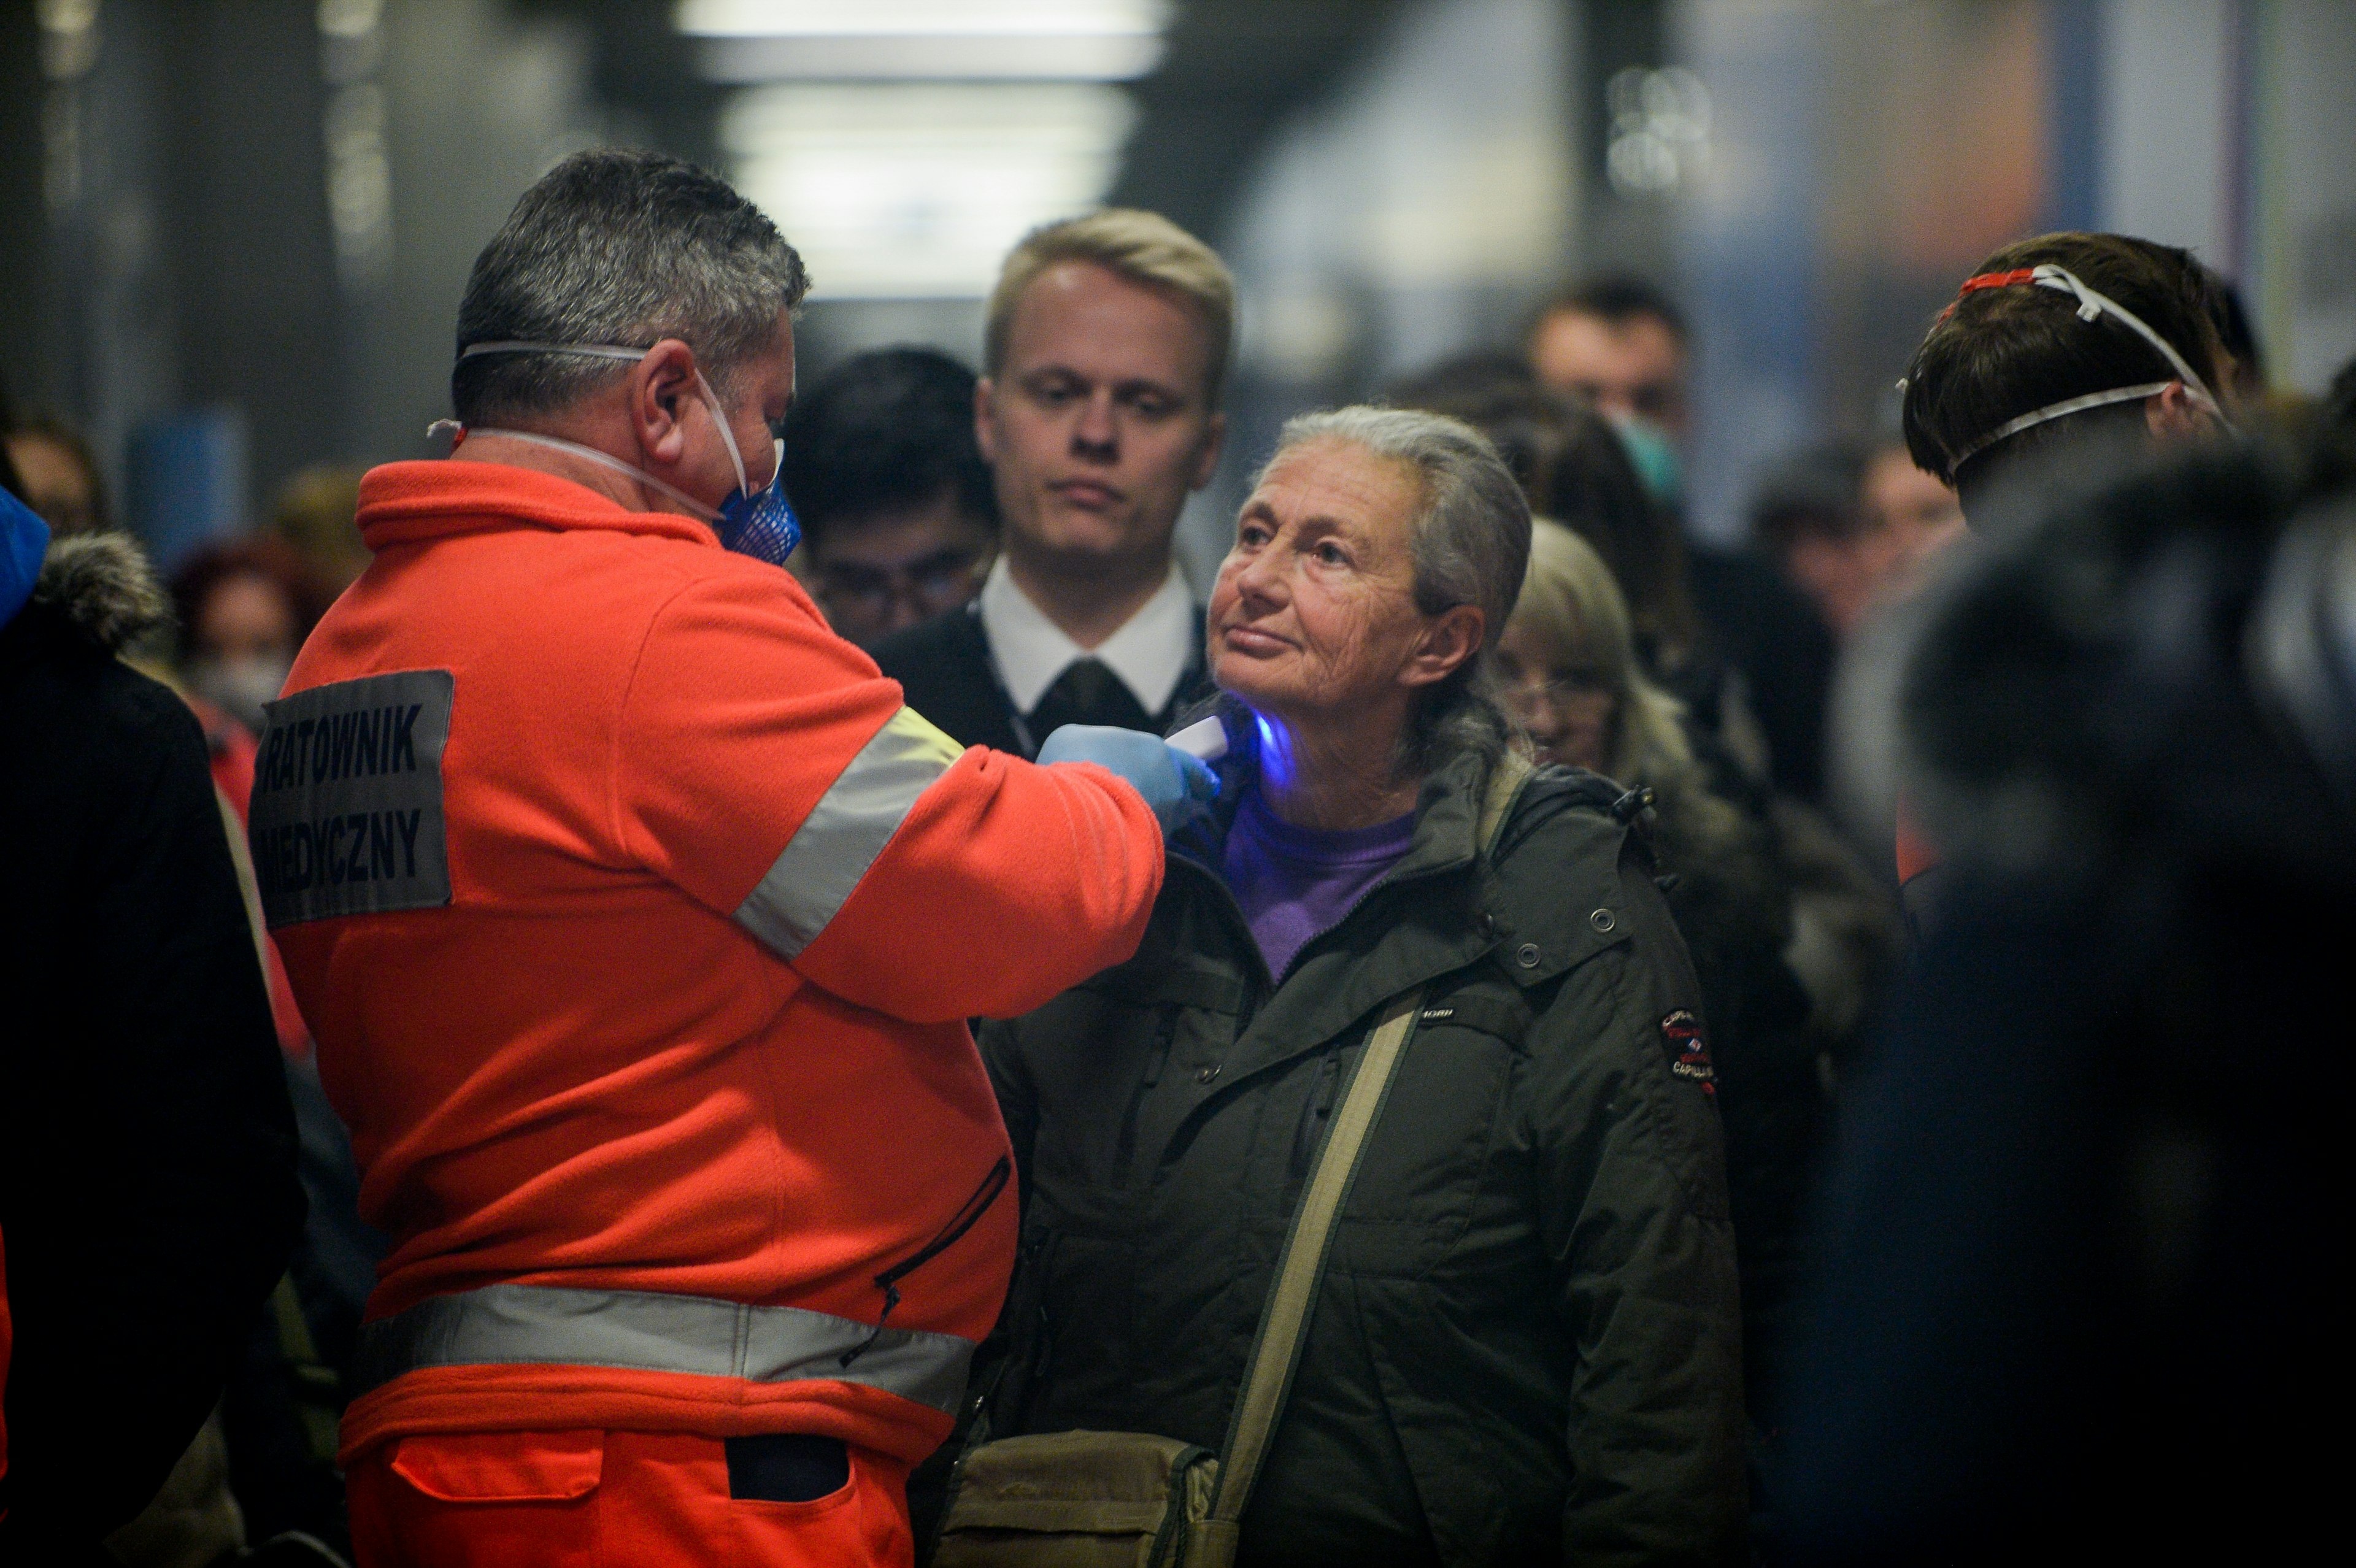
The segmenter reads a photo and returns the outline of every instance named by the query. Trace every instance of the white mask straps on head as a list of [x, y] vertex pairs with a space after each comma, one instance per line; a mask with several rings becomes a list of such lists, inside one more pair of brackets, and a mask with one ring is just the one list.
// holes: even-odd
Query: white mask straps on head
[[[559, 438], [505, 429], [483, 431], [577, 454], [635, 477], [681, 504], [717, 530], [725, 548], [782, 566], [801, 539], [801, 528], [782, 488], [783, 440], [772, 438], [772, 474], [760, 490], [755, 491], [726, 411], [706, 376], [696, 370], [698, 392], [708, 406], [735, 474], [737, 487], [716, 509], [613, 455]], [[541, 353], [638, 361], [653, 350], [616, 345], [569, 344], [523, 340], [490, 340], [471, 345], [460, 351], [459, 360], [481, 355]]]
[[645, 358], [652, 349], [609, 345], [561, 344], [521, 340], [495, 340], [476, 343], [460, 351], [459, 360], [485, 355], [527, 353], [540, 353], [637, 361]]
[[[2072, 294], [2080, 304], [2075, 315], [2091, 324], [2107, 312], [2149, 343], [2176, 372], [2190, 401], [2230, 432], [2235, 429], [2208, 386], [2174, 347], [2126, 306], [2090, 288], [2068, 270], [2055, 263], [2041, 263], [2021, 274], [2000, 274], [1967, 281], [1963, 291], [2019, 281]], [[2155, 381], [2083, 395], [2034, 410], [2003, 424], [1950, 459], [1949, 474], [1991, 445], [2034, 426], [2094, 408], [2147, 398], [2163, 391], [2173, 382]]]
[[558, 437], [499, 427], [466, 427], [453, 419], [435, 420], [426, 430], [429, 436], [449, 432], [455, 447], [471, 434], [492, 435], [556, 450], [602, 464], [660, 492], [689, 509], [698, 518], [717, 528], [723, 515], [716, 509], [637, 467], [594, 448]]
[[[485, 427], [470, 432], [454, 421], [438, 421], [429, 428], [429, 435], [445, 427], [457, 431], [459, 441], [467, 433], [494, 434], [583, 456], [639, 480], [690, 508], [694, 516], [716, 527], [722, 520], [722, 512], [649, 474], [598, 450], [563, 439], [503, 428]], [[635, 362], [644, 359], [652, 349], [615, 345], [565, 344], [524, 340], [491, 340], [472, 344], [459, 352], [459, 360], [487, 355], [514, 354], [549, 354], [614, 359]], [[740, 494], [746, 486], [746, 475], [734, 440], [717, 400], [698, 370], [700, 392], [712, 408], [738, 478]]]
[[[550, 354], [616, 359], [635, 362], [645, 358], [653, 350], [612, 345], [562, 344], [524, 340], [491, 340], [470, 345], [457, 355], [460, 360], [484, 355], [505, 354]], [[724, 409], [701, 368], [695, 370], [700, 395], [710, 408], [737, 477], [739, 495], [749, 496], [753, 493], [745, 467]], [[778, 460], [782, 460], [782, 442], [776, 443]]]

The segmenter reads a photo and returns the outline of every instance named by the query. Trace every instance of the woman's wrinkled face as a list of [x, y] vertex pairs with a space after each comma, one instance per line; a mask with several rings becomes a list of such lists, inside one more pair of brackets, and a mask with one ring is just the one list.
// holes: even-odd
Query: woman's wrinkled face
[[1510, 622], [1497, 647], [1497, 665], [1509, 710], [1529, 733], [1542, 761], [1608, 773], [1617, 702], [1603, 671], [1517, 620]]
[[1425, 645], [1436, 619], [1423, 615], [1415, 603], [1410, 528], [1421, 501], [1421, 481], [1411, 466], [1345, 440], [1328, 438], [1305, 443], [1279, 455], [1240, 512], [1236, 544], [1221, 567], [1207, 613], [1208, 654], [1215, 683], [1265, 714], [1296, 721], [1377, 709], [1446, 673], [1426, 674]]

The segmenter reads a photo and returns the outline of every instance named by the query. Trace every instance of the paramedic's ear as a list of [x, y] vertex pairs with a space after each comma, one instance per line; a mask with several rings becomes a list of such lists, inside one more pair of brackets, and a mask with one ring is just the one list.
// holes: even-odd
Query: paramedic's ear
[[666, 338], [655, 344], [633, 368], [627, 381], [627, 414], [640, 449], [655, 466], [665, 470], [682, 462], [688, 440], [682, 420], [682, 406], [699, 401], [693, 349], [678, 338]]

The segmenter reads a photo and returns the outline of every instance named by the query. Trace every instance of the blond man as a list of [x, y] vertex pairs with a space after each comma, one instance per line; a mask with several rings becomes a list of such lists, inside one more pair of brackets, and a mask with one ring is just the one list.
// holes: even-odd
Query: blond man
[[976, 389], [975, 424], [1003, 519], [1002, 552], [973, 604], [894, 635], [873, 650], [884, 673], [902, 682], [907, 701], [959, 741], [1033, 756], [1049, 732], [1068, 722], [1162, 731], [1180, 708], [1205, 692], [1200, 614], [1172, 556], [1173, 534], [1187, 496], [1210, 481], [1225, 430], [1218, 402], [1233, 339], [1234, 283], [1209, 247], [1155, 213], [1109, 208], [1033, 231], [1011, 252], [988, 304], [984, 375]]

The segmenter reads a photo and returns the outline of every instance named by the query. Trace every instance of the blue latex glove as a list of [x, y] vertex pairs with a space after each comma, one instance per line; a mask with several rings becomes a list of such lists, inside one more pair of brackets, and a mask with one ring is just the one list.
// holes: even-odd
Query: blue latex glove
[[1072, 762], [1094, 763], [1134, 785], [1159, 820], [1166, 837], [1179, 830], [1195, 814], [1204, 810], [1217, 795], [1217, 780], [1206, 764], [1149, 733], [1119, 727], [1066, 724], [1049, 734], [1036, 759], [1042, 765]]

